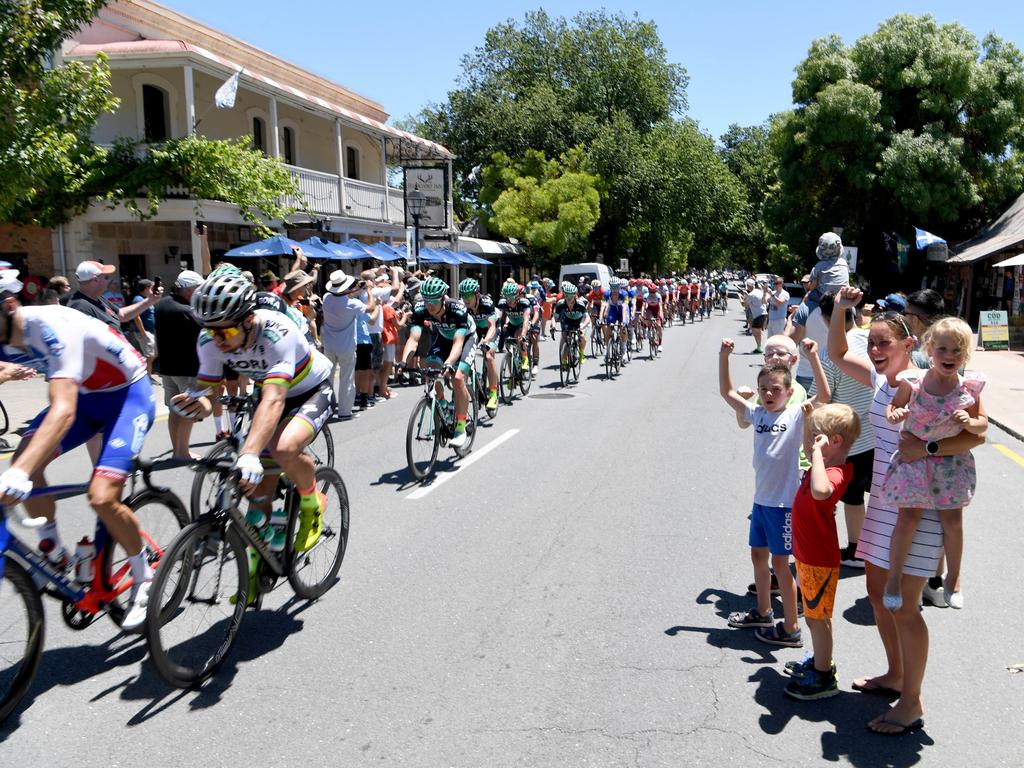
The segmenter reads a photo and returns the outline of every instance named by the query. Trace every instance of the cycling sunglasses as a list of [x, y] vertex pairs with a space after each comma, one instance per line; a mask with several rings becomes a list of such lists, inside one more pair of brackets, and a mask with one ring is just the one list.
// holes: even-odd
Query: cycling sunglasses
[[232, 339], [243, 332], [240, 325], [233, 326], [224, 328], [220, 327], [211, 327], [207, 326], [206, 330], [210, 331], [214, 338], [224, 341]]
[[442, 298], [435, 298], [433, 299], [423, 299], [424, 303], [428, 305], [437, 305], [442, 302]]

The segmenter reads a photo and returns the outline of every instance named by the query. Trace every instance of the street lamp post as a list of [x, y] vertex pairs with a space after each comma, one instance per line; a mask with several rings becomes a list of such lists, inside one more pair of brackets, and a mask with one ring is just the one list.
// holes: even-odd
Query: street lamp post
[[406, 194], [406, 204], [414, 223], [414, 236], [413, 253], [415, 265], [415, 269], [419, 271], [419, 255], [420, 251], [419, 238], [419, 222], [426, 206], [426, 196], [419, 189], [414, 189]]

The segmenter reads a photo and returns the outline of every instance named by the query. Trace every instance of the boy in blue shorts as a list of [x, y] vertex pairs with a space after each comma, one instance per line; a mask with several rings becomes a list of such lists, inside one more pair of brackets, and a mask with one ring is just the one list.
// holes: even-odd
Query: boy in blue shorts
[[[733, 387], [728, 360], [736, 345], [730, 338], [722, 339], [719, 360], [720, 395], [743, 421], [754, 426], [753, 466], [755, 473], [755, 489], [750, 521], [749, 538], [758, 605], [754, 609], [729, 615], [729, 626], [741, 628], [755, 628], [759, 639], [770, 644], [791, 647], [802, 647], [801, 633], [798, 626], [796, 585], [789, 568], [789, 558], [792, 552], [792, 529], [791, 504], [800, 484], [798, 459], [803, 437], [803, 411], [800, 404], [786, 405], [793, 393], [792, 373], [787, 365], [765, 365], [757, 376], [759, 404], [749, 403]], [[810, 403], [815, 404], [830, 401], [831, 393], [813, 340], [805, 339], [801, 349], [812, 367], [818, 391]], [[775, 624], [771, 603], [771, 566], [775, 570], [783, 603], [784, 621]]]

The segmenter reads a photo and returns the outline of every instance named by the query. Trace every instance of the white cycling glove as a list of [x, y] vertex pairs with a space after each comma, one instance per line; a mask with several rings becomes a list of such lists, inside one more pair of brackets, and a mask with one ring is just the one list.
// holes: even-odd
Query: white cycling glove
[[17, 468], [11, 467], [4, 472], [0, 477], [0, 497], [7, 496], [11, 497], [19, 501], [23, 501], [30, 495], [33, 488], [33, 483], [27, 474], [22, 470]]
[[241, 454], [237, 459], [233, 468], [240, 471], [242, 480], [253, 485], [258, 485], [263, 478], [263, 468], [259, 456], [252, 454]]

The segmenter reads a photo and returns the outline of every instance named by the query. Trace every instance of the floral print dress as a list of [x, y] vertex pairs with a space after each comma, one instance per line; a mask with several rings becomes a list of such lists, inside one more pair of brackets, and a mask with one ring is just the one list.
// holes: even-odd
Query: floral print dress
[[[882, 499], [901, 508], [915, 508], [940, 510], [961, 508], [969, 504], [976, 486], [976, 473], [973, 455], [969, 451], [951, 456], [927, 456], [916, 461], [906, 462], [900, 459], [898, 453], [893, 456], [882, 487]], [[959, 385], [946, 395], [932, 395], [923, 388], [925, 371], [910, 370], [900, 373], [897, 379], [907, 381], [914, 391], [908, 404], [909, 412], [902, 428], [923, 441], [936, 441], [959, 434], [964, 428], [952, 419], [953, 412], [959, 409], [967, 410], [977, 402], [985, 382], [983, 374], [971, 372], [959, 377]]]

